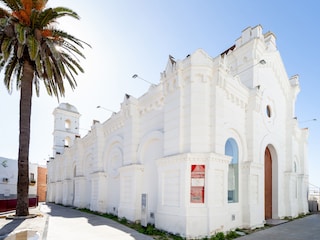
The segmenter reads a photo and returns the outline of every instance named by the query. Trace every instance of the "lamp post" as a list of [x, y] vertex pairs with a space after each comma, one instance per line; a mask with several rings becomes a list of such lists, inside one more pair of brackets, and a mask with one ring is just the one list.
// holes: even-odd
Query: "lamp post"
[[232, 76], [234, 77], [241, 74], [242, 73], [246, 71], [251, 68], [255, 67], [257, 65], [262, 64], [260, 65], [265, 65], [266, 64], [266, 60], [262, 59], [260, 61], [251, 66], [250, 66], [245, 69], [234, 75]]
[[112, 113], [116, 113], [115, 112], [109, 109], [99, 105], [100, 106], [98, 106], [95, 108], [106, 110], [104, 111], [108, 111]]
[[155, 85], [155, 84], [144, 79], [139, 76], [137, 75], [139, 74], [135, 74], [131, 77], [135, 79], [136, 78], [137, 78], [148, 83], [153, 86]]
[[315, 118], [313, 119], [306, 120], [302, 121], [299, 121], [299, 123], [304, 123], [313, 121], [317, 121], [317, 119]]

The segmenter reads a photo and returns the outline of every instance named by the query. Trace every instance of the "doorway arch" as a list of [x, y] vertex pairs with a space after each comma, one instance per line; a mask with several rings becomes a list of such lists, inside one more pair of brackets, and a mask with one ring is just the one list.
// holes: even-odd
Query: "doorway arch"
[[273, 197], [272, 194], [273, 190], [272, 183], [272, 177], [273, 173], [272, 168], [272, 158], [271, 153], [269, 147], [266, 147], [264, 157], [264, 184], [264, 189], [265, 211], [265, 219], [272, 219], [272, 206], [273, 208], [272, 201]]
[[278, 196], [279, 196], [278, 177], [278, 156], [274, 146], [270, 144], [266, 146], [264, 153], [264, 204], [265, 216], [265, 220], [274, 218], [278, 218], [279, 213], [278, 210], [278, 205], [279, 201]]

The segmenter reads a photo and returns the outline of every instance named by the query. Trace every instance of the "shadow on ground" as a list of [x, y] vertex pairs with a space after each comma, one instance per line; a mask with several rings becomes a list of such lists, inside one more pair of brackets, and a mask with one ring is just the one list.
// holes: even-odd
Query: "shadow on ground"
[[113, 228], [115, 232], [116, 231], [120, 231], [129, 235], [130, 235], [131, 239], [141, 240], [146, 239], [153, 239], [150, 237], [142, 234], [130, 228], [108, 218], [93, 214], [85, 212], [75, 209], [72, 207], [67, 207], [50, 203], [46, 203], [48, 204], [42, 206], [41, 211], [45, 213], [49, 216], [49, 232], [50, 230], [50, 224], [55, 224], [50, 219], [50, 217], [54, 218], [75, 219], [71, 222], [76, 222], [83, 218], [92, 226], [105, 226], [109, 228]]
[[17, 220], [14, 220], [8, 221], [8, 223], [1, 228], [0, 231], [0, 240], [5, 238], [6, 236], [7, 238], [7, 234], [12, 232], [20, 225], [21, 225], [24, 220], [25, 219], [21, 219]]

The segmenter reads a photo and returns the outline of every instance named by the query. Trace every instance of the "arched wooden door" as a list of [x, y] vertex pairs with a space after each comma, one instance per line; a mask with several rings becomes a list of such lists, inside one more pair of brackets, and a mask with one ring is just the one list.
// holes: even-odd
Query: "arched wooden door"
[[265, 166], [264, 164], [265, 170], [265, 219], [272, 219], [272, 160], [270, 151], [268, 147], [267, 147], [265, 151], [265, 160], [264, 158]]

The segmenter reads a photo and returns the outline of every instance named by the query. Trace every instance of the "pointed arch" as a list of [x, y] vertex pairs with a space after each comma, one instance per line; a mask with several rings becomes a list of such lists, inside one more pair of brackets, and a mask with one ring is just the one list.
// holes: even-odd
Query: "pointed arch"
[[270, 151], [268, 147], [267, 146], [265, 150], [264, 165], [264, 187], [265, 185], [264, 189], [265, 195], [264, 193], [265, 209], [265, 219], [272, 219], [272, 211], [273, 206], [272, 202], [273, 196], [273, 186], [272, 181], [273, 177], [272, 164], [272, 159]]
[[264, 201], [265, 215], [265, 219], [278, 218], [279, 214], [279, 193], [278, 164], [278, 157], [277, 152], [273, 144], [267, 144], [264, 148]]

